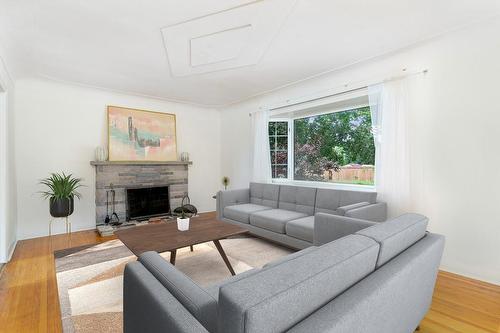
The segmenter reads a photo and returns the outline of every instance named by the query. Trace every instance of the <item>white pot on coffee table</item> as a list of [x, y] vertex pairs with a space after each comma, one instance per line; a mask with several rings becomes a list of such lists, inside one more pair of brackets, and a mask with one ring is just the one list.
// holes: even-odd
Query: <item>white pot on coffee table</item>
[[189, 230], [189, 226], [190, 218], [177, 218], [177, 227], [179, 231], [185, 231]]

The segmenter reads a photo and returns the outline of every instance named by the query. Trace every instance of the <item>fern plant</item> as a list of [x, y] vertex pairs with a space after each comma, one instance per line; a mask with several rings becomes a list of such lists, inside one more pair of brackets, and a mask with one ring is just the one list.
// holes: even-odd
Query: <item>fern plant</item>
[[46, 186], [47, 190], [40, 192], [43, 198], [48, 199], [62, 199], [66, 198], [69, 199], [73, 197], [81, 198], [81, 194], [76, 190], [84, 185], [81, 184], [82, 180], [81, 178], [76, 178], [71, 174], [67, 175], [63, 172], [61, 173], [53, 173], [48, 177], [40, 180], [40, 184]]

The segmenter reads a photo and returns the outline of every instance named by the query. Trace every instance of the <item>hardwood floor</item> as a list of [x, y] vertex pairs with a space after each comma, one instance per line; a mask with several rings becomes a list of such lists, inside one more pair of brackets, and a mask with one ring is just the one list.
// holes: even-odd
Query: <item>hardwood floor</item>
[[[103, 242], [115, 238], [111, 237], [102, 238], [94, 231], [74, 232], [71, 236], [61, 235], [19, 241], [17, 245], [12, 259], [5, 267], [0, 279], [0, 332], [61, 332], [60, 312], [57, 291], [53, 251], [61, 249]], [[470, 333], [489, 332], [496, 333], [500, 332], [500, 287], [446, 272], [440, 272], [438, 278], [431, 309], [421, 324], [419, 333], [456, 332]]]
[[20, 241], [18, 242], [11, 261], [6, 265], [0, 279], [0, 332], [62, 332], [58, 295], [56, 281], [53, 251], [61, 249], [102, 242], [115, 238], [111, 237], [102, 238], [94, 231], [73, 232], [71, 236], [59, 235]]
[[500, 286], [490, 284], [451, 273], [441, 271], [438, 276], [434, 293], [432, 306], [420, 326], [420, 333], [453, 332], [466, 332], [468, 333], [485, 332], [500, 333]]

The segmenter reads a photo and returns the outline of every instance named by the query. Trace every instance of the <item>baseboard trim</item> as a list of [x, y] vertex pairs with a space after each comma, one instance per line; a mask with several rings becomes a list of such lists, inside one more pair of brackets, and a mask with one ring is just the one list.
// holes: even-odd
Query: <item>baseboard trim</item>
[[15, 240], [11, 245], [8, 251], [7, 256], [7, 262], [9, 262], [10, 261], [12, 257], [14, 252], [17, 245], [17, 240]]
[[481, 285], [484, 287], [491, 288], [497, 290], [500, 286], [500, 284], [496, 283], [492, 281], [485, 280], [484, 278], [479, 278], [475, 276], [464, 275], [463, 273], [458, 273], [445, 269], [440, 268], [440, 272], [441, 274], [455, 279], [460, 280], [463, 282], [467, 282]]

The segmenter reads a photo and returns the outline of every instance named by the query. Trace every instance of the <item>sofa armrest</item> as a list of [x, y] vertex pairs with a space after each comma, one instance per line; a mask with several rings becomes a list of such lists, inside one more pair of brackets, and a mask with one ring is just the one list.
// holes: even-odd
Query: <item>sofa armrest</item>
[[368, 202], [358, 202], [360, 203], [349, 204], [351, 205], [342, 206], [337, 208], [337, 213], [338, 211], [340, 215], [345, 215], [347, 211], [358, 208], [370, 205], [370, 203]]
[[379, 203], [372, 204], [365, 206], [349, 210], [345, 214], [345, 216], [354, 218], [359, 219], [371, 221], [380, 222], [386, 221], [387, 217], [387, 204], [384, 202], [377, 202]]
[[209, 333], [204, 327], [149, 271], [140, 262], [131, 262], [126, 265], [124, 274], [123, 295], [123, 333], [161, 332], [197, 333], [204, 332]]
[[314, 245], [319, 246], [348, 235], [353, 234], [358, 231], [371, 226], [377, 222], [374, 222], [358, 219], [342, 216], [323, 213], [316, 213], [314, 219], [314, 234], [313, 239]]
[[219, 191], [216, 196], [216, 200], [217, 218], [223, 218], [224, 207], [238, 204], [249, 203], [250, 201], [250, 191], [247, 187], [247, 189], [237, 189], [233, 190]]
[[205, 289], [201, 287], [155, 252], [146, 252], [139, 256], [138, 260], [184, 307], [209, 331], [216, 331], [217, 304], [217, 300], [208, 293]]

